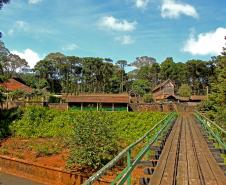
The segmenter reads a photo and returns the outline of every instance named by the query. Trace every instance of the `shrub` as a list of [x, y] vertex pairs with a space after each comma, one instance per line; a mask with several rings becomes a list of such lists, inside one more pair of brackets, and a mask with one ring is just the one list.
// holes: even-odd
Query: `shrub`
[[10, 125], [14, 120], [18, 119], [21, 115], [22, 114], [21, 109], [13, 108], [12, 109], [6, 110], [1, 110], [0, 108], [0, 139], [8, 136], [11, 135]]
[[31, 106], [32, 107], [27, 107], [23, 110], [24, 112], [23, 116], [21, 120], [17, 121], [10, 126], [11, 130], [15, 133], [16, 136], [29, 137], [42, 137], [49, 136], [49, 129], [51, 129], [51, 125], [50, 123], [54, 118], [56, 114], [57, 113], [53, 110], [48, 109], [43, 107], [39, 107]]
[[61, 99], [61, 98], [54, 96], [49, 96], [48, 102], [51, 103], [60, 103]]
[[149, 103], [153, 102], [153, 99], [152, 94], [146, 94], [143, 96], [143, 100], [145, 103]]
[[40, 157], [49, 156], [56, 154], [60, 153], [59, 152], [59, 148], [51, 146], [42, 145], [38, 145], [35, 147], [36, 153], [36, 157]]
[[104, 165], [111, 160], [118, 150], [115, 134], [115, 131], [111, 128], [112, 123], [112, 119], [108, 119], [107, 113], [103, 112], [95, 112], [89, 111], [84, 113], [82, 116], [78, 116], [77, 119], [78, 125], [74, 128], [75, 132], [72, 138], [72, 148], [70, 156], [68, 162], [69, 167], [73, 167], [73, 164], [76, 163], [82, 166], [91, 167], [96, 169]]
[[191, 91], [192, 93], [191, 87], [187, 84], [182, 84], [179, 88], [179, 90], [178, 91], [180, 96], [183, 97], [190, 97], [191, 95]]

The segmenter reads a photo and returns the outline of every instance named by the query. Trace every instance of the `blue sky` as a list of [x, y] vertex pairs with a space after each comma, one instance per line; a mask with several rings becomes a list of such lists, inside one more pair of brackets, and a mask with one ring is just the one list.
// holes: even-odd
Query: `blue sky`
[[156, 58], [158, 62], [162, 62], [166, 57], [173, 57], [176, 62], [185, 62], [189, 59], [210, 59], [211, 56], [219, 54], [224, 44], [223, 38], [226, 34], [226, 0], [136, 0], [64, 0], [11, 0], [11, 3], [5, 6], [0, 11], [0, 29], [3, 33], [3, 40], [6, 46], [11, 51], [26, 59], [29, 63], [32, 66], [50, 52], [61, 52], [66, 55], [87, 56], [95, 56], [111, 58], [114, 60], [125, 59], [132, 63], [137, 56], [151, 56]]

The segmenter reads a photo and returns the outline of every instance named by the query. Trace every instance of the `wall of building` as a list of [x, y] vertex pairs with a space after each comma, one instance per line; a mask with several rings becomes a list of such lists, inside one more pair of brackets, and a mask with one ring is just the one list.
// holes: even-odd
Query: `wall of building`
[[133, 111], [144, 112], [154, 111], [159, 112], [169, 112], [173, 111], [182, 112], [186, 111], [189, 112], [193, 111], [197, 105], [190, 105], [187, 103], [166, 103], [162, 104], [158, 103], [142, 103], [138, 104], [130, 104], [130, 105], [133, 110]]

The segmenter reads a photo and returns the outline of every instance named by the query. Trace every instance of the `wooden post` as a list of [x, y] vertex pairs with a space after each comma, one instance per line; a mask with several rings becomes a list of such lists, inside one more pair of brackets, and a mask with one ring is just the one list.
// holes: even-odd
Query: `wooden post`
[[83, 109], [83, 102], [81, 102], [81, 112]]
[[127, 102], [127, 112], [129, 112], [129, 104]]
[[97, 102], [97, 112], [99, 109], [98, 103]]

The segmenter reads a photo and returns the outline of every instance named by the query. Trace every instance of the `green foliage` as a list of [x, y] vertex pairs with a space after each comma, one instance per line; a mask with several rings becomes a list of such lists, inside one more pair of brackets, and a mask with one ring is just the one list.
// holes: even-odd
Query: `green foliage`
[[150, 103], [154, 101], [153, 98], [152, 94], [145, 94], [143, 97], [143, 101], [146, 103]]
[[22, 110], [18, 109], [13, 108], [15, 109], [5, 110], [1, 110], [0, 108], [0, 139], [3, 138], [7, 137], [7, 136], [11, 135], [11, 131], [9, 127], [12, 122], [20, 117], [21, 113], [21, 111]]
[[4, 92], [4, 88], [0, 86], [0, 103], [4, 102], [6, 98], [6, 96], [2, 93]]
[[116, 140], [116, 135], [115, 130], [113, 130], [111, 126], [113, 122], [112, 123], [112, 119], [108, 119], [107, 113], [103, 112], [97, 112], [93, 113], [88, 111], [89, 112], [84, 112], [82, 117], [77, 117], [79, 124], [74, 128], [75, 132], [72, 138], [73, 148], [69, 160], [69, 164], [73, 164], [76, 163], [82, 166], [89, 166], [95, 168], [95, 169], [104, 165], [110, 160], [111, 160], [118, 150]]
[[[148, 112], [144, 113], [132, 112], [124, 112], [82, 111], [61, 111], [40, 107], [28, 107], [23, 110], [24, 112], [22, 118], [10, 125], [10, 131], [16, 136], [25, 137], [23, 138], [52, 137], [62, 139], [73, 144], [70, 147], [70, 157], [68, 163], [70, 168], [75, 163], [89, 167], [97, 168], [105, 164], [115, 156], [119, 148], [127, 146], [143, 135], [146, 131], [150, 129], [166, 115], [165, 113], [157, 113], [159, 112], [152, 113]], [[50, 147], [46, 148], [41, 147], [41, 155], [47, 155], [48, 153], [52, 153]]]
[[48, 102], [51, 103], [60, 103], [61, 99], [60, 97], [53, 96], [49, 96]]
[[59, 153], [60, 149], [55, 146], [51, 145], [52, 146], [49, 146], [45, 144], [40, 144], [35, 146], [36, 157], [41, 157], [54, 155]]
[[24, 109], [24, 113], [22, 119], [13, 123], [10, 127], [12, 131], [16, 136], [27, 137], [66, 137], [71, 134], [71, 130], [70, 126], [74, 123], [73, 117], [69, 112], [65, 112], [61, 113], [55, 110], [42, 107], [35, 107], [31, 106]]
[[142, 96], [147, 93], [150, 89], [150, 83], [146, 80], [137, 80], [133, 82], [132, 85], [132, 90], [138, 94]]
[[213, 59], [215, 63], [216, 67], [215, 71], [216, 75], [216, 78], [212, 81], [211, 88], [212, 90], [209, 96], [209, 100], [205, 101], [199, 108], [201, 110], [206, 111], [207, 116], [221, 126], [225, 128], [226, 128], [226, 80], [226, 56], [225, 47], [222, 54], [222, 56], [214, 57]]
[[179, 89], [178, 91], [180, 96], [185, 97], [190, 97], [191, 95], [191, 91], [192, 93], [191, 87], [187, 84], [182, 84]]
[[19, 98], [23, 98], [25, 95], [25, 91], [18, 89], [16, 90], [15, 90], [9, 93], [9, 97], [13, 100], [18, 100]]

